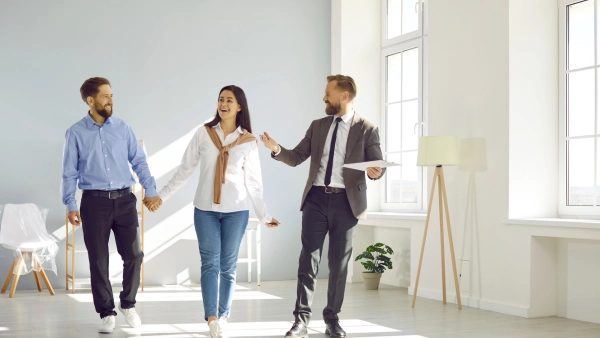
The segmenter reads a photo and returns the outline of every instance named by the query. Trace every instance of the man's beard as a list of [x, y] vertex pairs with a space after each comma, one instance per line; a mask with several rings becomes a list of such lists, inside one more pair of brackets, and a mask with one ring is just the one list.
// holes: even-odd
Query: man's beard
[[330, 116], [333, 115], [335, 115], [339, 113], [341, 109], [341, 105], [338, 105], [336, 106], [332, 104], [327, 104], [325, 110], [326, 114]]
[[103, 106], [99, 108], [98, 106], [95, 106], [96, 112], [105, 119], [107, 119], [112, 116], [113, 110], [111, 105], [111, 111], [107, 111]]

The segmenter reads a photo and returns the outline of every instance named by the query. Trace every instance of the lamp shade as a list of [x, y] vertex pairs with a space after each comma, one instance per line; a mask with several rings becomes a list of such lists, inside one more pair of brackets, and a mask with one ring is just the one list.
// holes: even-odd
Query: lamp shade
[[436, 166], [440, 165], [447, 166], [453, 166], [458, 165], [459, 161], [458, 141], [455, 136], [424, 136], [419, 139], [417, 166]]

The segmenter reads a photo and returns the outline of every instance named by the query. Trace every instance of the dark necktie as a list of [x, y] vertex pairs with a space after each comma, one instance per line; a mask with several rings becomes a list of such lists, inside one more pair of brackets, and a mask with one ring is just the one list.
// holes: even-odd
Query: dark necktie
[[336, 121], [336, 125], [333, 131], [330, 146], [327, 166], [326, 170], [324, 183], [327, 188], [331, 182], [331, 181], [333, 162], [334, 154], [338, 128], [339, 124], [342, 120], [342, 118], [337, 116]]

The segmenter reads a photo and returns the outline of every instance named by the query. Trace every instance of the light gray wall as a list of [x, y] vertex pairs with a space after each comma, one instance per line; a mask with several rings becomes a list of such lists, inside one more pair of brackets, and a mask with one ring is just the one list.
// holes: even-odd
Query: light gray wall
[[[243, 87], [248, 97], [255, 135], [267, 130], [283, 146], [295, 146], [303, 136], [311, 120], [323, 116], [322, 94], [330, 67], [330, 1], [320, 0], [118, 1], [26, 1], [4, 0], [0, 4], [0, 99], [2, 103], [0, 125], [0, 204], [31, 202], [50, 209], [46, 226], [50, 233], [64, 228], [64, 209], [59, 192], [64, 131], [85, 115], [86, 107], [79, 96], [78, 88], [87, 77], [100, 76], [108, 78], [113, 84], [115, 115], [131, 124], [138, 138], [144, 138], [150, 158], [212, 116], [215, 110], [218, 91], [224, 85], [235, 84]], [[295, 169], [270, 159], [268, 151], [261, 146], [265, 199], [272, 214], [283, 223], [277, 230], [263, 229], [263, 280], [294, 279], [296, 274], [301, 216], [298, 208], [308, 169], [307, 163]], [[169, 217], [192, 201], [197, 181], [197, 175], [157, 212], [146, 217], [147, 233], [161, 224], [160, 238], [164, 238], [164, 247], [155, 247], [154, 257], [147, 262], [146, 284], [176, 283], [178, 274], [188, 268], [193, 279], [198, 276], [199, 260], [196, 245], [190, 236], [193, 209], [187, 210], [187, 224], [169, 224]], [[65, 242], [61, 239], [57, 259], [58, 277], [50, 273], [50, 280], [56, 288], [64, 287]], [[9, 271], [12, 254], [3, 248], [0, 252], [0, 272]], [[78, 253], [78, 277], [88, 277], [86, 253]], [[156, 179], [160, 189], [174, 173], [172, 169]], [[33, 278], [26, 276], [19, 281], [22, 288], [35, 288]], [[178, 162], [184, 150], [180, 147], [169, 156], [170, 160]], [[246, 280], [245, 268], [242, 264], [238, 271], [238, 281]], [[183, 228], [188, 235], [180, 237], [173, 230]], [[322, 270], [327, 271], [325, 259]]]

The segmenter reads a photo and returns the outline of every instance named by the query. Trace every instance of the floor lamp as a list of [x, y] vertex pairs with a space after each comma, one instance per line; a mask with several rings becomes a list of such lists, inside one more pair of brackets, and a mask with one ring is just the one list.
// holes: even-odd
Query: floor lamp
[[462, 308], [453, 242], [450, 221], [449, 211], [443, 171], [443, 166], [453, 166], [458, 165], [459, 160], [458, 145], [458, 141], [456, 137], [452, 136], [426, 136], [419, 139], [417, 166], [435, 166], [435, 169], [431, 191], [429, 198], [428, 209], [423, 237], [417, 274], [412, 303], [413, 309], [416, 301], [418, 287], [429, 223], [431, 214], [436, 182], [438, 183], [439, 207], [440, 229], [440, 242], [442, 277], [443, 303], [446, 304], [446, 287], [445, 264], [444, 233], [443, 221], [444, 217], [443, 207], [444, 207], [452, 262], [457, 299], [458, 309]]

